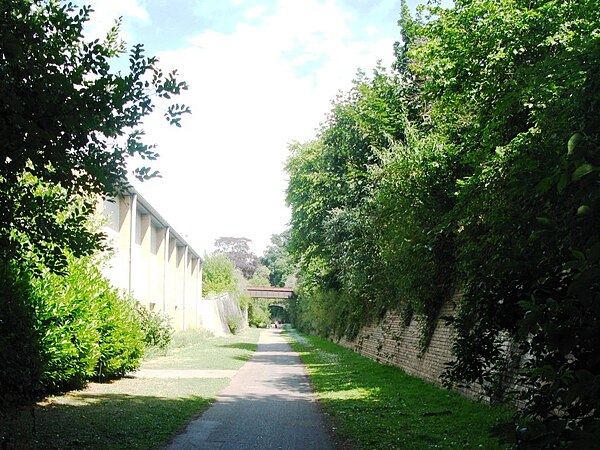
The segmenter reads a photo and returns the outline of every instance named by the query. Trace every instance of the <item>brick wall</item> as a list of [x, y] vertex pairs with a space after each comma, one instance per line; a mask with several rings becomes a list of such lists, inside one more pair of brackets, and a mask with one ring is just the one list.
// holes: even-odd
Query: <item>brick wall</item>
[[[354, 341], [349, 341], [343, 338], [338, 343], [378, 362], [401, 367], [405, 372], [438, 385], [442, 385], [440, 377], [445, 368], [445, 364], [452, 359], [451, 349], [453, 338], [453, 332], [452, 327], [447, 325], [443, 319], [438, 319], [430, 344], [425, 352], [421, 354], [419, 348], [419, 323], [413, 318], [409, 326], [404, 326], [400, 315], [395, 311], [388, 311], [381, 321], [362, 328]], [[456, 388], [457, 391], [468, 397], [487, 400], [480, 385], [475, 384], [467, 388]], [[456, 297], [442, 306], [439, 317], [450, 316], [454, 314]]]

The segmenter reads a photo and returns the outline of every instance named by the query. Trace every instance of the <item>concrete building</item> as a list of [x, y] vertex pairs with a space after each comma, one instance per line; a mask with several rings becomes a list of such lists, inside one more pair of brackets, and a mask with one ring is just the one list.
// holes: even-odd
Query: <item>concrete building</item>
[[201, 323], [199, 315], [202, 289], [202, 258], [133, 187], [128, 193], [113, 200], [103, 202], [103, 213], [108, 221], [105, 227], [109, 245], [112, 249], [112, 257], [105, 272], [113, 285], [126, 291], [142, 304], [152, 311], [162, 311], [170, 317], [173, 327], [177, 330], [185, 330], [199, 327]]

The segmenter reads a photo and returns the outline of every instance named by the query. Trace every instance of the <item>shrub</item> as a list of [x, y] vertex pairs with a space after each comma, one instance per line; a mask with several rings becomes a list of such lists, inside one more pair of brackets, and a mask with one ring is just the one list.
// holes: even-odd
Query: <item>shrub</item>
[[60, 275], [47, 272], [43, 277], [32, 280], [35, 315], [34, 330], [38, 337], [42, 368], [40, 380], [43, 391], [50, 391], [79, 387], [94, 377], [109, 378], [122, 375], [138, 366], [143, 350], [143, 335], [140, 329], [140, 322], [131, 301], [121, 296], [110, 284], [100, 271], [97, 259], [92, 257], [75, 258], [69, 255], [66, 275]]
[[143, 337], [143, 342], [147, 348], [152, 347], [158, 348], [162, 350], [166, 349], [172, 339], [173, 329], [167, 315], [157, 312], [151, 311], [139, 303], [137, 309], [139, 315]]
[[240, 317], [236, 315], [229, 315], [226, 317], [226, 321], [229, 329], [232, 334], [237, 334], [237, 333], [241, 328], [242, 322], [241, 317]]
[[261, 299], [253, 299], [249, 302], [248, 309], [248, 321], [250, 326], [257, 327], [265, 327], [270, 321], [270, 312], [268, 308], [268, 303], [260, 300]]
[[49, 391], [79, 387], [93, 376], [100, 357], [100, 345], [101, 337], [99, 326], [100, 304], [98, 286], [101, 276], [91, 264], [70, 260], [65, 276], [47, 272], [41, 277], [33, 280], [34, 298], [36, 320], [35, 328], [40, 340], [40, 349], [43, 367], [41, 377], [41, 384]]
[[38, 381], [40, 376], [41, 367], [37, 342], [37, 336], [34, 330], [34, 310], [31, 305], [31, 293], [28, 276], [19, 268], [0, 260], [0, 279], [4, 283], [0, 292], [0, 362], [0, 411], [5, 410], [5, 406], [26, 399], [32, 398], [39, 387]]
[[144, 336], [141, 321], [132, 299], [121, 296], [117, 290], [108, 286], [103, 295], [100, 313], [101, 322], [100, 329], [101, 336], [100, 347], [100, 356], [96, 371], [99, 378], [112, 378], [124, 375], [129, 372], [138, 368], [144, 349]]
[[241, 311], [245, 311], [248, 310], [250, 303], [252, 300], [252, 298], [245, 289], [239, 289], [234, 293], [234, 297]]

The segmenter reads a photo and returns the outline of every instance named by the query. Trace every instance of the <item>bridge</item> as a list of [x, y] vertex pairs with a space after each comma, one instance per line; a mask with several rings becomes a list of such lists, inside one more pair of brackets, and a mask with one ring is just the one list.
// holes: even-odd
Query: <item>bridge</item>
[[293, 294], [293, 289], [285, 287], [271, 287], [253, 286], [249, 286], [245, 289], [252, 298], [271, 299], [290, 299]]

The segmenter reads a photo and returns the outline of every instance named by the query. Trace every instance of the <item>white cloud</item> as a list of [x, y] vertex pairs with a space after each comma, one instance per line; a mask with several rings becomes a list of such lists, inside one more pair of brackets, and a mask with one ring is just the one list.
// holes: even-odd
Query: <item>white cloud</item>
[[159, 54], [162, 66], [176, 69], [191, 87], [182, 100], [193, 108], [193, 115], [183, 119], [183, 129], [167, 128], [161, 114], [152, 117], [145, 128], [150, 140], [159, 144], [160, 159], [156, 165], [163, 174], [162, 179], [143, 184], [139, 190], [199, 250], [211, 249], [213, 241], [221, 235], [244, 236], [253, 240], [253, 249], [260, 254], [268, 243], [271, 234], [281, 232], [290, 217], [283, 198], [287, 178], [282, 168], [287, 157], [287, 146], [292, 140], [311, 140], [338, 90], [348, 89], [357, 69], [373, 67], [378, 59], [391, 60], [393, 37], [365, 40], [365, 36], [355, 36], [350, 21], [352, 17], [332, 1], [305, 0], [301, 2], [280, 0], [270, 15], [263, 14], [260, 25], [238, 24], [233, 33], [227, 34], [209, 30], [191, 38], [187, 47]]
[[259, 6], [249, 8], [244, 11], [244, 15], [246, 19], [255, 19], [261, 16], [266, 12], [267, 8], [263, 5], [259, 5]]
[[373, 36], [377, 34], [379, 31], [377, 27], [372, 25], [371, 25], [367, 27], [366, 28], [366, 32], [369, 36]]
[[[83, 0], [77, 3], [90, 5], [93, 10], [89, 24], [86, 28], [86, 35], [91, 38], [102, 38], [114, 24], [116, 18], [123, 17], [125, 24], [134, 21], [140, 24], [149, 25], [152, 23], [150, 16], [146, 8], [137, 0]], [[122, 30], [121, 37], [126, 41], [130, 41], [131, 36], [125, 25]]]

